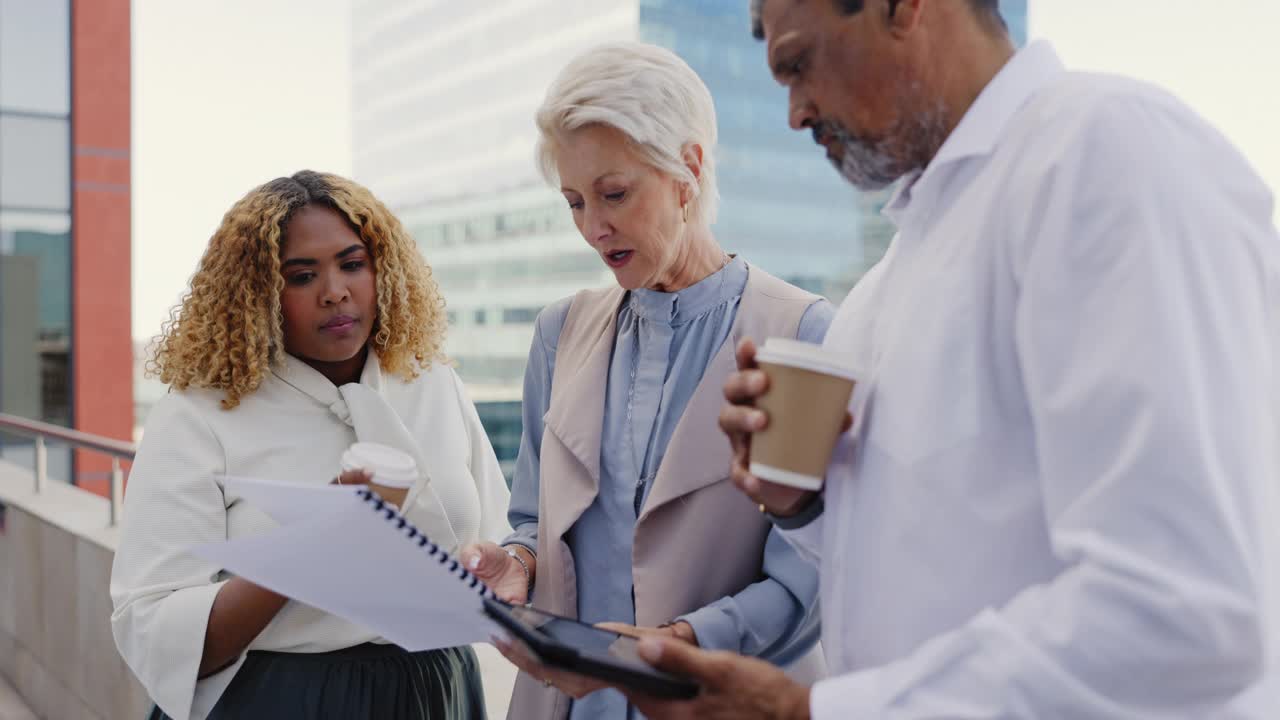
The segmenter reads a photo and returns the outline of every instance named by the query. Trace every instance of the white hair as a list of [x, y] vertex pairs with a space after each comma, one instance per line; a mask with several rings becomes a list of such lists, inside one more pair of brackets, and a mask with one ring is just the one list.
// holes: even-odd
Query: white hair
[[[693, 192], [688, 220], [709, 225], [715, 221], [718, 203], [714, 156], [717, 134], [715, 110], [710, 92], [695, 72], [678, 56], [663, 47], [637, 42], [606, 44], [587, 51], [570, 61], [548, 88], [547, 94], [535, 117], [539, 135], [535, 157], [545, 179], [554, 186], [559, 181], [555, 159], [560, 135], [591, 125], [602, 125], [616, 129], [629, 138], [641, 158], [657, 170], [685, 183]], [[702, 147], [701, 176], [696, 178], [685, 163], [684, 152], [693, 144]]]

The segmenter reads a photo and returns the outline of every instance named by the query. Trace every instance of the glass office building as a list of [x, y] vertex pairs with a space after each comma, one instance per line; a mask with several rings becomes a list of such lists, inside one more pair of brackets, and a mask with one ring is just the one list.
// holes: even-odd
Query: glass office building
[[1020, 47], [1026, 44], [1028, 40], [1028, 0], [999, 0], [999, 5], [1002, 16], [1015, 43]]
[[672, 49], [704, 80], [715, 100], [719, 127], [718, 170], [722, 209], [714, 231], [723, 246], [774, 274], [814, 292], [838, 295], [843, 288], [830, 287], [837, 278], [854, 273], [868, 262], [860, 242], [860, 210], [856, 192], [837, 175], [809, 133], [794, 132], [787, 127], [787, 96], [768, 71], [763, 44], [751, 36], [748, 3], [734, 0], [641, 0], [639, 7], [640, 39]]
[[[132, 421], [129, 326], [130, 308], [129, 161], [129, 4], [127, 0], [0, 0], [0, 412], [130, 440]], [[55, 478], [105, 487], [106, 466], [100, 458], [76, 458], [73, 470], [71, 452], [54, 448], [49, 454], [50, 472]], [[29, 440], [1, 437], [0, 456], [22, 463], [30, 458]]]
[[69, 3], [0, 0], [0, 329], [0, 411], [63, 425], [70, 425], [69, 376], [71, 308], [70, 26]]

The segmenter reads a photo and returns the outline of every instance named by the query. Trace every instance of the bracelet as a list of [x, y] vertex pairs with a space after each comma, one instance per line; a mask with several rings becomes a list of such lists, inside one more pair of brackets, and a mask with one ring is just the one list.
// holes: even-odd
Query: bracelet
[[526, 591], [526, 600], [532, 595], [533, 587], [533, 578], [531, 570], [528, 564], [512, 546], [504, 546], [503, 549], [508, 555], [519, 563], [523, 570], [526, 577], [527, 590]]
[[816, 519], [824, 512], [825, 506], [822, 495], [818, 494], [803, 508], [796, 514], [784, 517], [775, 515], [767, 510], [764, 505], [760, 505], [759, 509], [772, 524], [782, 530], [794, 530], [807, 526]]

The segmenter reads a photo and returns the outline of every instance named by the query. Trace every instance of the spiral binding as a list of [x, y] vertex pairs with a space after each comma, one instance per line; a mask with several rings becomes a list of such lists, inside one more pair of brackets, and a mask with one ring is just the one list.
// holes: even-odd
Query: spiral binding
[[386, 520], [394, 522], [397, 530], [401, 531], [407, 539], [416, 541], [419, 547], [425, 549], [427, 554], [446, 566], [449, 572], [466, 583], [482, 597], [496, 599], [496, 595], [481, 580], [470, 573], [460, 562], [450, 557], [446, 551], [436, 544], [403, 517], [395, 508], [385, 501], [373, 491], [366, 488], [357, 493], [365, 502], [371, 504], [375, 511], [383, 513]]

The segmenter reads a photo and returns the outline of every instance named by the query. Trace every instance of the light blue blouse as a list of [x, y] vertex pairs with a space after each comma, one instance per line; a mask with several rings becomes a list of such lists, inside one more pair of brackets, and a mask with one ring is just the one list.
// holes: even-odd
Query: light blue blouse
[[[739, 257], [719, 271], [683, 290], [669, 294], [645, 289], [630, 291], [620, 306], [606, 390], [599, 494], [567, 535], [578, 580], [578, 615], [583, 622], [635, 622], [632, 582], [632, 546], [635, 524], [679, 419], [715, 353], [728, 338], [747, 281], [748, 265]], [[691, 624], [702, 647], [764, 657], [781, 665], [797, 658], [815, 644], [818, 636], [817, 569], [803, 559], [774, 531], [767, 540], [764, 563], [766, 578], [681, 618]], [[507, 541], [522, 544], [536, 552], [538, 526], [539, 460], [545, 414], [549, 408], [557, 342], [573, 298], [567, 298], [545, 308], [538, 316], [524, 380], [522, 441], [515, 470], [508, 518], [516, 533]], [[614, 690], [602, 690], [573, 703], [571, 718], [626, 718], [626, 698]], [[805, 310], [797, 338], [818, 344], [823, 339], [835, 309], [821, 299]]]

